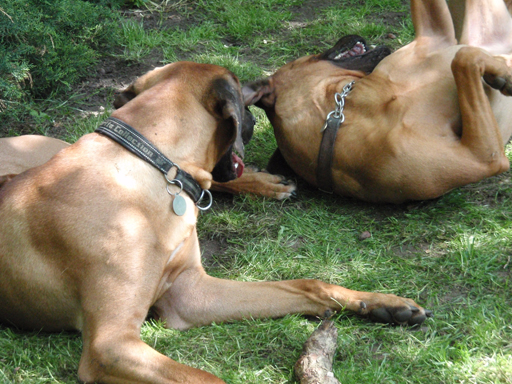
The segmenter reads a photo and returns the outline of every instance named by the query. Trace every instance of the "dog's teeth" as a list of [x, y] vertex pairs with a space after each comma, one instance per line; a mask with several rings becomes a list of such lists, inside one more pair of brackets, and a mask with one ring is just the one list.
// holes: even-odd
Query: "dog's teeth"
[[334, 60], [338, 60], [342, 58], [347, 56], [347, 52], [341, 52], [343, 53], [339, 53], [336, 57], [335, 55]]

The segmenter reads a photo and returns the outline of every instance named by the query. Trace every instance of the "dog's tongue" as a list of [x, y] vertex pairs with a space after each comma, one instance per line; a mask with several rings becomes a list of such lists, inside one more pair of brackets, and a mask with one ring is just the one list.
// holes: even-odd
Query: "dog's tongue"
[[238, 156], [233, 152], [232, 155], [232, 160], [234, 165], [235, 173], [237, 174], [237, 178], [241, 177], [243, 173], [244, 169], [244, 164], [240, 157]]

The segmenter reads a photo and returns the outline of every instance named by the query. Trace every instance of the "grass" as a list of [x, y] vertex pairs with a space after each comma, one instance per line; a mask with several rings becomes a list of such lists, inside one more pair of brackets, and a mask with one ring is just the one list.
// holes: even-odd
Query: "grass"
[[[200, 217], [198, 227], [206, 258], [207, 271], [214, 276], [244, 281], [254, 281], [296, 278], [315, 278], [360, 290], [377, 291], [407, 296], [434, 311], [435, 317], [416, 329], [375, 324], [346, 313], [337, 314], [335, 320], [339, 333], [334, 369], [337, 377], [344, 383], [512, 383], [512, 182], [508, 173], [454, 191], [434, 201], [413, 203], [399, 206], [373, 205], [320, 193], [299, 182], [299, 197], [282, 202], [250, 197], [215, 196], [214, 208]], [[158, 60], [160, 65], [176, 60], [192, 60], [225, 65], [245, 81], [256, 79], [298, 56], [326, 49], [345, 33], [360, 33], [373, 44], [385, 43], [395, 48], [411, 40], [413, 33], [406, 6], [399, 0], [371, 1], [318, 2], [302, 0], [164, 2], [162, 9], [151, 2], [152, 14], [145, 10], [143, 22], [128, 13], [120, 28], [119, 50], [109, 53], [111, 60], [125, 60], [127, 64]], [[292, 369], [304, 342], [318, 324], [318, 320], [293, 315], [271, 320], [247, 320], [230, 324], [216, 324], [183, 332], [165, 329], [160, 322], [148, 321], [143, 326], [142, 337], [149, 345], [180, 362], [208, 370], [230, 383], [293, 383]], [[0, 383], [75, 383], [81, 349], [80, 335], [71, 333], [53, 334], [20, 331], [2, 326], [0, 330]], [[75, 105], [88, 96], [77, 92], [53, 95], [27, 111], [27, 119], [34, 121], [32, 132], [50, 134], [55, 125], [61, 126], [60, 137], [72, 142], [93, 129], [109, 114], [109, 109], [87, 115]], [[247, 162], [264, 167], [275, 146], [272, 129], [262, 113], [254, 109], [258, 117], [255, 137], [247, 149]], [[169, 16], [181, 18], [181, 23], [168, 26]], [[366, 230], [372, 234], [370, 238], [361, 241], [359, 235]], [[111, 105], [112, 94], [109, 90], [104, 107]], [[150, 15], [156, 22], [149, 29], [146, 23]], [[512, 161], [512, 148], [509, 144], [506, 151]], [[397, 39], [388, 39], [388, 33], [396, 35]], [[12, 128], [7, 135], [19, 133]]]

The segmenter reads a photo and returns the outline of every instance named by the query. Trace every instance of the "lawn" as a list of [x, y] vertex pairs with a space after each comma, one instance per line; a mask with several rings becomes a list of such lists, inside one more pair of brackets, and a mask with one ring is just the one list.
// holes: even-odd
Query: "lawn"
[[[512, 383], [512, 185], [510, 171], [498, 176], [453, 191], [436, 200], [398, 205], [375, 205], [321, 193], [298, 180], [299, 196], [282, 202], [247, 196], [238, 197], [216, 194], [213, 209], [200, 215], [198, 229], [206, 271], [213, 276], [243, 281], [313, 278], [359, 290], [384, 292], [409, 297], [435, 313], [421, 327], [413, 328], [377, 324], [343, 312], [333, 317], [339, 333], [333, 372], [342, 383]], [[24, 133], [39, 133], [72, 141], [92, 130], [111, 113], [114, 89], [125, 86], [148, 69], [181, 59], [227, 66], [245, 82], [270, 74], [281, 65], [300, 56], [325, 50], [346, 34], [360, 34], [372, 44], [397, 48], [412, 40], [413, 31], [407, 2], [399, 0], [368, 1], [268, 0], [154, 1], [137, 8], [122, 8], [116, 27], [116, 45], [101, 54], [82, 79], [65, 89], [35, 99], [25, 111], [0, 123], [0, 137]], [[152, 347], [178, 361], [214, 373], [229, 383], [293, 383], [292, 369], [305, 341], [320, 321], [295, 315], [273, 320], [248, 320], [227, 324], [215, 324], [183, 332], [165, 329], [162, 324], [149, 319], [142, 328], [142, 339]], [[72, 333], [48, 334], [0, 327], [0, 383], [77, 383], [77, 372], [81, 351], [81, 335]], [[271, 127], [261, 110], [252, 109], [258, 120], [253, 141], [246, 147], [246, 162], [263, 168], [276, 146]], [[512, 161], [512, 145], [507, 145], [507, 154]]]

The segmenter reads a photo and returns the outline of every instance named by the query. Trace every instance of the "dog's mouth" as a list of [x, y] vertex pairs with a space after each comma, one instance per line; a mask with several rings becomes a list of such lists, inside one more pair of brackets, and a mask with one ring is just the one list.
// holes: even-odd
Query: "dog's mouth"
[[357, 56], [366, 53], [368, 50], [367, 46], [364, 41], [357, 41], [353, 46], [351, 49], [347, 49], [343, 51], [338, 53], [332, 60], [340, 60], [344, 58]]
[[245, 165], [241, 158], [234, 152], [231, 146], [226, 153], [222, 157], [213, 169], [212, 174], [213, 179], [218, 182], [226, 182], [241, 177], [244, 171]]
[[369, 48], [364, 38], [356, 35], [350, 35], [342, 38], [330, 49], [319, 55], [319, 60], [327, 60], [340, 67], [351, 70], [358, 70], [369, 74], [381, 60], [391, 53], [391, 50], [385, 46], [380, 46], [373, 49]]
[[233, 152], [232, 153], [232, 173], [236, 174], [237, 179], [238, 178], [242, 176], [244, 169], [245, 166], [241, 158]]

